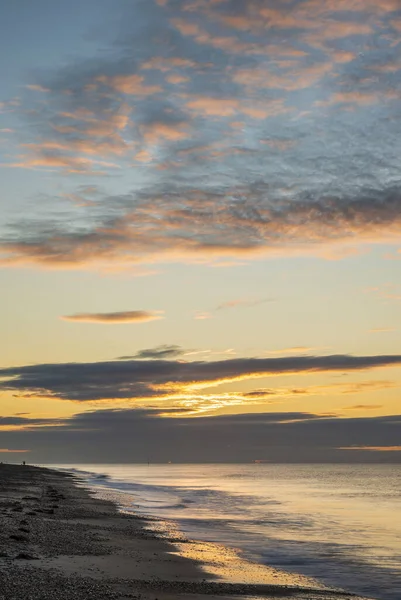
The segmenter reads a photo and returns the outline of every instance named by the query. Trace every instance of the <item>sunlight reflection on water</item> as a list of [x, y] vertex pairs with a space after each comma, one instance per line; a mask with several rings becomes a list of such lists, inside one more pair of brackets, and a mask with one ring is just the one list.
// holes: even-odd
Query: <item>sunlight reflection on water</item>
[[[129, 494], [125, 502], [125, 509], [176, 521], [181, 531], [192, 538], [220, 543], [240, 549], [247, 557], [272, 566], [319, 579], [330, 586], [341, 587], [384, 600], [399, 600], [401, 594], [401, 467], [396, 465], [259, 465], [79, 465], [80, 469], [88, 471], [87, 479], [92, 485]], [[106, 474], [109, 478], [96, 478], [94, 474]]]

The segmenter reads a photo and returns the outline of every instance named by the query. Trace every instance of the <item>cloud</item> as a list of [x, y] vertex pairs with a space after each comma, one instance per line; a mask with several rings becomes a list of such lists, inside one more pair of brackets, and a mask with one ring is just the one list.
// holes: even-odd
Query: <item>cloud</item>
[[[16, 415], [14, 416], [4, 417], [0, 417], [0, 431], [3, 433], [7, 431], [18, 431], [23, 429], [25, 431], [48, 426], [57, 426], [63, 422], [58, 419], [30, 418], [25, 416], [24, 417]], [[24, 396], [29, 396], [29, 393]]]
[[31, 90], [43, 93], [47, 93], [50, 92], [50, 89], [44, 87], [38, 84], [28, 84], [26, 87]]
[[269, 355], [282, 354], [290, 354], [307, 353], [317, 349], [314, 348], [305, 346], [295, 346], [293, 347], [285, 348], [277, 350], [268, 351], [265, 353]]
[[6, 449], [2, 448], [1, 450], [0, 448], [0, 453], [26, 453], [30, 452], [30, 450], [14, 449]]
[[[46, 424], [50, 422], [54, 422], [47, 419], [33, 418], [24, 417], [16, 415], [17, 416], [4, 416], [0, 417], [0, 427], [12, 426], [27, 425], [38, 425], [38, 426]], [[27, 413], [22, 413], [25, 414]]]
[[[0, 369], [0, 389], [14, 392], [43, 395], [67, 400], [86, 401], [108, 399], [169, 398], [184, 394], [196, 395], [200, 390], [215, 386], [223, 383], [289, 374], [316, 373], [354, 372], [401, 365], [401, 355], [354, 356], [350, 355], [330, 355], [326, 356], [294, 356], [275, 358], [233, 358], [217, 361], [195, 361], [189, 362], [157, 359], [149, 360], [135, 360], [86, 363], [45, 364]], [[358, 389], [365, 389], [361, 383]]]
[[[401, 415], [367, 418], [345, 418], [302, 412], [255, 413], [238, 415], [204, 416], [196, 418], [170, 413], [168, 417], [161, 417], [156, 410], [126, 409], [122, 410], [98, 410], [82, 413], [65, 420], [62, 427], [44, 427], [40, 429], [2, 433], [3, 444], [7, 447], [30, 447], [32, 460], [43, 464], [51, 451], [55, 463], [99, 463], [166, 462], [170, 460], [178, 463], [184, 461], [201, 463], [216, 462], [233, 463], [266, 460], [273, 463], [360, 462], [400, 462], [400, 455], [397, 451], [382, 453], [382, 448], [399, 448]], [[355, 447], [372, 448], [369, 452], [356, 452]]]
[[[104, 166], [104, 162], [82, 157], [67, 156], [50, 151], [46, 151], [36, 156], [21, 156], [21, 162], [11, 163], [7, 166], [15, 168], [28, 168], [43, 167], [51, 169], [60, 167], [70, 173], [86, 173], [93, 174], [98, 167], [98, 165]], [[106, 167], [117, 166], [107, 162]], [[102, 171], [98, 169], [99, 175]]]
[[64, 320], [68, 321], [83, 322], [107, 324], [139, 323], [162, 319], [163, 317], [160, 311], [155, 312], [138, 310], [136, 311], [127, 311], [107, 313], [81, 313], [60, 317]]
[[[111, 42], [93, 57], [68, 63], [53, 71], [41, 72], [25, 87], [22, 99], [6, 101], [3, 108], [14, 110], [21, 120], [21, 148], [3, 159], [2, 167], [57, 171], [71, 182], [85, 174], [97, 185], [102, 177], [120, 177], [120, 196], [103, 193], [94, 207], [77, 202], [62, 216], [56, 199], [53, 213], [38, 201], [32, 221], [14, 222], [0, 240], [1, 264], [66, 268], [140, 262], [238, 259], [294, 253], [341, 257], [363, 244], [396, 242], [401, 220], [398, 160], [401, 149], [398, 72], [374, 66], [399, 64], [397, 1], [335, 2], [310, 0], [288, 3], [242, 2], [153, 2], [138, 0], [134, 8], [127, 3], [117, 32], [109, 22]], [[123, 189], [134, 174], [135, 187]]]
[[358, 405], [347, 406], [342, 408], [342, 410], [377, 410], [383, 408], [383, 405], [373, 404], [356, 404]]
[[114, 90], [115, 91], [123, 94], [139, 96], [149, 96], [161, 92], [162, 88], [158, 85], [146, 85], [144, 82], [144, 78], [136, 74], [124, 75], [108, 76], [102, 75], [97, 77], [96, 81]]
[[208, 312], [200, 311], [196, 311], [194, 315], [194, 319], [197, 320], [204, 320], [213, 318], [213, 316]]
[[141, 350], [132, 356], [125, 356], [119, 357], [119, 360], [140, 359], [157, 359], [174, 358], [182, 355], [187, 353], [187, 351], [181, 347], [177, 345], [172, 345], [164, 344], [166, 345], [161, 345], [154, 348], [146, 349]]
[[242, 307], [246, 308], [253, 307], [273, 301], [273, 298], [264, 298], [262, 299], [248, 300], [244, 299], [240, 299], [228, 301], [224, 302], [217, 306], [216, 310], [224, 310], [234, 308]]
[[[352, 394], [359, 394], [371, 391], [379, 391], [397, 387], [394, 382], [386, 380], [371, 380], [371, 381], [339, 383], [335, 383], [324, 385], [311, 385], [304, 387], [258, 389], [241, 394], [244, 399], [261, 399], [273, 396], [278, 397], [317, 396], [321, 397], [326, 396], [334, 396]], [[352, 405], [354, 406], [345, 407], [341, 410], [349, 410], [356, 409], [360, 410], [381, 408], [381, 405], [364, 404]]]
[[299, 69], [299, 65], [297, 63], [294, 69], [290, 69], [284, 74], [279, 75], [272, 72], [269, 73], [262, 69], [255, 69], [238, 70], [233, 76], [233, 81], [236, 83], [258, 89], [269, 88], [276, 88], [288, 91], [293, 91], [306, 88], [314, 85], [317, 81], [328, 73], [332, 71], [333, 67], [332, 63], [323, 63]]
[[[273, 200], [266, 184], [256, 184], [246, 188], [232, 188], [226, 192], [211, 192], [196, 190], [155, 190], [151, 193], [141, 194], [134, 193], [120, 198], [108, 198], [97, 204], [97, 214], [103, 207], [106, 213], [101, 224], [87, 225], [85, 230], [60, 221], [49, 226], [45, 223], [16, 224], [17, 234], [12, 232], [0, 241], [0, 264], [36, 264], [46, 267], [74, 267], [103, 264], [186, 260], [196, 259], [210, 260], [223, 256], [240, 256], [244, 258], [299, 253], [324, 255], [324, 249], [333, 248], [340, 244], [350, 247], [363, 243], [396, 243], [401, 222], [401, 190], [393, 188], [380, 192], [371, 188], [357, 198], [328, 196], [291, 199], [284, 198]], [[106, 214], [112, 205], [114, 213]]]

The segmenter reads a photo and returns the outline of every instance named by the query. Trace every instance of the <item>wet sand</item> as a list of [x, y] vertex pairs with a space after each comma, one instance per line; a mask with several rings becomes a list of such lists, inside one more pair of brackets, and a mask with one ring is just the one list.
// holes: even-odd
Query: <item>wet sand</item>
[[197, 543], [174, 536], [173, 532], [165, 531], [160, 534], [160, 523], [118, 511], [113, 501], [96, 497], [78, 483], [72, 475], [48, 469], [15, 465], [0, 465], [0, 600], [120, 600], [131, 598], [146, 600], [199, 600], [207, 598], [226, 599], [240, 597], [244, 600], [252, 598], [318, 600], [343, 600], [358, 597], [343, 592], [324, 588], [312, 580], [243, 561], [232, 551], [214, 544]]

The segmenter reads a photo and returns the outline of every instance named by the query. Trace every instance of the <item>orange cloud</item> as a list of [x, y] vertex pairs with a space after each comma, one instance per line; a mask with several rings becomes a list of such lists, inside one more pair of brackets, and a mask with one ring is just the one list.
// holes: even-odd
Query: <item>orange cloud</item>
[[158, 85], [148, 85], [144, 84], [144, 78], [138, 75], [134, 74], [133, 75], [99, 76], [96, 81], [107, 86], [120, 93], [129, 95], [146, 96], [155, 94], [161, 92], [162, 88]]
[[279, 354], [305, 353], [310, 352], [316, 350], [316, 348], [304, 346], [297, 346], [293, 347], [285, 348], [278, 350], [276, 350], [265, 352], [269, 355]]
[[197, 63], [191, 60], [180, 57], [172, 57], [168, 58], [159, 56], [155, 56], [146, 61], [141, 65], [141, 69], [146, 70], [158, 70], [164, 72], [170, 71], [175, 68], [193, 68], [197, 66]]
[[342, 92], [334, 93], [328, 100], [322, 101], [316, 101], [315, 104], [317, 106], [328, 106], [336, 104], [365, 105], [373, 104], [379, 102], [382, 97], [383, 99], [383, 94], [379, 92], [364, 92], [355, 91], [351, 92]]
[[140, 151], [134, 156], [134, 160], [138, 162], [144, 163], [148, 163], [152, 162], [153, 158], [153, 155], [148, 151], [144, 149]]
[[241, 112], [254, 119], [262, 119], [284, 113], [288, 112], [292, 109], [284, 105], [284, 101], [280, 99], [263, 102], [253, 102], [246, 103], [234, 98], [219, 98], [203, 96], [188, 100], [186, 105], [190, 110], [196, 113], [207, 116], [214, 116], [227, 117], [236, 115]]
[[4, 449], [0, 449], [0, 453], [26, 453], [30, 452], [30, 450], [20, 449], [13, 450], [11, 449], [6, 449], [2, 448]]
[[[177, 18], [172, 20], [173, 24], [182, 35], [193, 37], [198, 44], [209, 45], [229, 53], [242, 54], [267, 54], [267, 49], [266, 44], [254, 42], [240, 42], [237, 37], [231, 36], [219, 36], [210, 33], [201, 27], [196, 23]], [[291, 49], [289, 49], [290, 55], [296, 55], [291, 53]], [[303, 54], [300, 50], [298, 56]], [[283, 52], [284, 56], [287, 53]]]
[[282, 89], [288, 91], [293, 91], [311, 86], [321, 78], [332, 70], [332, 63], [323, 63], [308, 67], [298, 66], [295, 71], [290, 71], [282, 75], [277, 74], [267, 70], [258, 68], [252, 69], [244, 69], [236, 71], [232, 78], [234, 82], [252, 88], [273, 88]]
[[147, 311], [127, 311], [123, 312], [103, 313], [82, 313], [61, 317], [61, 319], [68, 321], [81, 322], [85, 322], [107, 324], [139, 323], [162, 319], [164, 318], [161, 313], [164, 311], [151, 312]]
[[156, 122], [149, 125], [144, 126], [141, 128], [145, 142], [150, 145], [154, 145], [159, 143], [164, 140], [172, 141], [176, 141], [184, 139], [189, 135], [185, 125], [181, 124], [169, 124], [160, 122]]
[[323, 25], [319, 31], [311, 32], [303, 35], [302, 38], [308, 45], [319, 48], [325, 48], [328, 40], [334, 40], [356, 35], [369, 35], [372, 31], [372, 26], [366, 23], [350, 22], [332, 21]]
[[97, 161], [81, 157], [52, 154], [48, 155], [45, 154], [37, 156], [22, 156], [20, 162], [12, 163], [5, 166], [19, 168], [33, 168], [37, 167], [52, 168], [61, 168], [70, 173], [82, 173], [86, 172], [93, 173], [94, 169], [97, 165], [101, 165], [111, 167], [117, 167], [117, 165], [110, 163], [105, 163], [102, 161]]
[[169, 83], [174, 84], [179, 84], [184, 83], [189, 81], [189, 78], [181, 75], [176, 74], [172, 74], [166, 78]]
[[210, 116], [219, 116], [226, 117], [235, 115], [239, 111], [240, 103], [238, 100], [231, 98], [200, 97], [187, 102], [187, 107], [199, 113]]

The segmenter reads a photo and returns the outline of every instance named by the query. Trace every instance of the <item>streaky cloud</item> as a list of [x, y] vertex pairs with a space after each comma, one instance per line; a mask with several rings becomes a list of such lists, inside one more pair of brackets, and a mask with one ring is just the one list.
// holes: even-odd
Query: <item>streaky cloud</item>
[[139, 323], [162, 319], [164, 317], [158, 312], [154, 312], [137, 310], [137, 311], [114, 312], [108, 313], [78, 313], [61, 317], [63, 320], [77, 322], [97, 323], [104, 324], [114, 324], [135, 323]]
[[252, 299], [246, 300], [248, 299], [239, 299], [227, 301], [222, 303], [217, 306], [216, 310], [224, 310], [234, 308], [239, 308], [243, 307], [246, 308], [253, 307], [270, 302], [272, 302], [275, 300], [272, 298], [263, 298], [261, 299], [256, 299], [252, 300]]
[[140, 350], [135, 354], [131, 356], [122, 356], [117, 359], [119, 360], [144, 359], [160, 359], [171, 358], [186, 354], [189, 352], [178, 345], [166, 344], [165, 345], [161, 345], [154, 348]]
[[23, 393], [44, 395], [67, 400], [84, 401], [108, 399], [169, 398], [180, 393], [186, 393], [227, 382], [271, 376], [290, 374], [338, 372], [354, 372], [401, 365], [401, 355], [382, 355], [364, 356], [342, 355], [330, 355], [326, 356], [294, 356], [275, 358], [239, 358], [208, 362], [198, 361], [189, 362], [158, 359], [81, 363], [41, 364], [0, 369], [0, 389]]
[[[77, 267], [88, 264], [94, 265], [115, 263], [126, 264], [141, 262], [199, 260], [200, 256], [209, 261], [222, 256], [239, 256], [247, 258], [302, 253], [323, 255], [331, 249], [335, 256], [335, 248], [342, 244], [352, 248], [359, 244], [398, 243], [401, 223], [401, 188], [395, 187], [383, 190], [366, 189], [359, 196], [320, 196], [310, 193], [291, 199], [275, 198], [266, 183], [260, 182], [251, 186], [234, 188], [219, 192], [188, 189], [155, 189], [118, 198], [106, 198], [103, 203], [103, 223], [91, 226], [89, 221], [85, 232], [66, 223], [16, 223], [17, 231], [0, 240], [0, 263], [4, 265], [34, 264], [46, 267]], [[113, 208], [113, 216], [108, 213], [110, 204]]]

